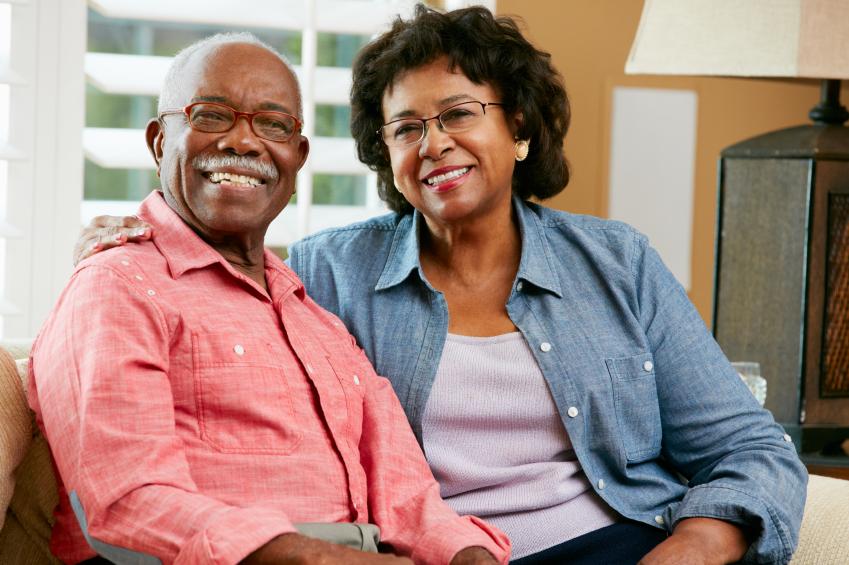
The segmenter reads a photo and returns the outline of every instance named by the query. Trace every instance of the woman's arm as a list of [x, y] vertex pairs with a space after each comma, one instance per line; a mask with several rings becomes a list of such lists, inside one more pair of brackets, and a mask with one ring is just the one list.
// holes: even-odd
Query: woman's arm
[[[718, 346], [681, 286], [643, 239], [636, 250], [633, 267], [639, 308], [638, 315], [653, 354], [663, 439], [662, 457], [688, 481], [689, 490], [681, 502], [671, 506], [665, 517], [673, 532], [667, 545], [675, 545], [683, 539], [719, 540], [716, 548], [708, 546], [713, 553], [719, 546], [731, 550], [732, 560], [737, 560], [742, 540], [748, 540], [746, 558], [767, 561], [788, 560], [797, 542], [806, 493], [807, 474], [784, 430], [767, 411], [760, 407]], [[715, 520], [689, 522], [703, 517]]]
[[680, 521], [676, 526], [672, 535], [641, 559], [638, 565], [721, 565], [738, 562], [745, 554], [749, 546], [750, 542], [742, 528], [721, 520], [709, 518], [688, 518]]

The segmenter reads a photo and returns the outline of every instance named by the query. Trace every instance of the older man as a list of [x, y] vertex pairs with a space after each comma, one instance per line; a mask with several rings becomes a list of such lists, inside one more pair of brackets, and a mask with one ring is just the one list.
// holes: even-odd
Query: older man
[[300, 135], [300, 103], [295, 75], [281, 57], [250, 36], [217, 36], [192, 46], [176, 57], [161, 97], [159, 117], [148, 124], [146, 135], [163, 187], [143, 201], [138, 215], [156, 229], [157, 240], [100, 254], [80, 264], [34, 346], [29, 398], [49, 441], [62, 480], [52, 544], [53, 552], [67, 564], [88, 560], [98, 553], [112, 561], [204, 563], [388, 563], [407, 559], [357, 551], [296, 534], [295, 522], [372, 522], [381, 528], [382, 540], [394, 552], [422, 563], [490, 563], [506, 561], [510, 545], [499, 531], [475, 519], [458, 517], [445, 504], [388, 382], [378, 377], [338, 319], [313, 303], [295, 274], [263, 247], [265, 230], [294, 194], [296, 174], [308, 155], [308, 140]]

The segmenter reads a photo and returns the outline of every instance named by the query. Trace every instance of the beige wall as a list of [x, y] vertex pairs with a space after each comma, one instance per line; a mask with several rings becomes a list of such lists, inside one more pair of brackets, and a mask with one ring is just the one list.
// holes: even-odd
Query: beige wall
[[606, 217], [608, 207], [607, 188], [611, 94], [614, 86], [640, 86], [662, 88], [683, 88], [695, 90], [698, 98], [691, 290], [689, 295], [706, 321], [710, 325], [712, 301], [717, 172], [717, 161], [721, 149], [749, 137], [807, 121], [807, 113], [818, 100], [819, 86], [816, 82], [687, 77], [624, 76], [624, 66], [639, 20], [643, 3], [639, 0], [497, 0], [498, 14], [519, 15], [525, 21], [524, 32], [537, 46], [551, 53], [556, 66], [563, 74], [572, 104], [573, 115], [572, 126], [566, 142], [566, 153], [572, 167], [572, 181], [563, 193], [547, 202], [551, 207]]

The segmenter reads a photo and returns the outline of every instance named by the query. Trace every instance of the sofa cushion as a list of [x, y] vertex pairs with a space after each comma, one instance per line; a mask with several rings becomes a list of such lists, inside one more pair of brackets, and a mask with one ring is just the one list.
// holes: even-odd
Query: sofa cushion
[[[58, 502], [57, 488], [50, 451], [46, 441], [39, 432], [26, 401], [23, 384], [26, 380], [26, 360], [14, 362], [6, 351], [0, 348], [0, 444], [0, 496], [4, 496], [0, 501], [0, 526], [0, 563], [12, 565], [39, 565], [60, 563], [50, 554], [49, 545], [54, 509]], [[26, 357], [28, 347], [18, 352]]]
[[799, 544], [790, 565], [846, 565], [849, 553], [849, 481], [810, 474], [804, 515], [799, 537]]
[[0, 423], [0, 493], [0, 529], [3, 525], [6, 510], [11, 500], [15, 485], [14, 472], [26, 454], [32, 439], [32, 421], [16, 363], [5, 350], [0, 349]]

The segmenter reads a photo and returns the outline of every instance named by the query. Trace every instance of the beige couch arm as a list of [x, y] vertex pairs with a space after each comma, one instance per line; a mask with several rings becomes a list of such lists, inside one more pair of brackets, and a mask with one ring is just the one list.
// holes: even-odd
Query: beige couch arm
[[815, 475], [811, 475], [809, 479], [807, 499], [800, 535], [799, 545], [790, 565], [844, 565], [849, 562], [849, 481]]
[[4, 525], [6, 510], [11, 500], [15, 485], [14, 472], [23, 459], [32, 441], [32, 422], [24, 391], [15, 362], [6, 350], [0, 349], [0, 423], [0, 493], [0, 529]]
[[46, 442], [35, 425], [25, 398], [25, 374], [20, 374], [7, 353], [11, 351], [16, 359], [27, 359], [31, 342], [20, 340], [13, 342], [0, 342], [0, 355], [5, 361], [0, 361], [0, 397], [13, 399], [14, 408], [4, 400], [0, 401], [0, 434], [9, 434], [9, 440], [0, 447], [0, 488], [15, 488], [11, 494], [11, 501], [3, 498], [0, 516], [4, 521], [0, 530], [0, 563], [14, 565], [59, 565], [58, 560], [50, 554], [49, 542], [53, 519], [53, 511], [58, 501], [56, 482], [49, 450]]

